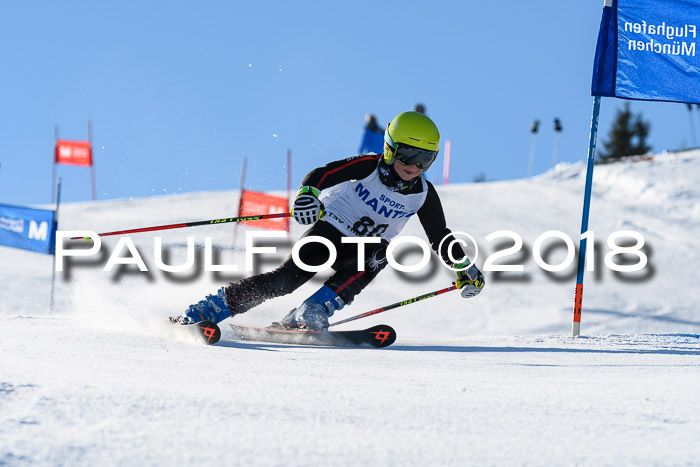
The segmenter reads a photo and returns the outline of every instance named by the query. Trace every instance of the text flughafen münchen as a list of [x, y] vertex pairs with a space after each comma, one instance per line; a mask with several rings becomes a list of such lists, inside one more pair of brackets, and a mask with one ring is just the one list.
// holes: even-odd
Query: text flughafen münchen
[[[624, 32], [638, 34], [642, 35], [643, 39], [639, 40], [630, 39], [628, 43], [628, 50], [635, 51], [644, 51], [667, 55], [679, 55], [696, 57], [696, 50], [697, 26], [692, 24], [687, 24], [680, 26], [667, 25], [664, 21], [660, 24], [647, 24], [646, 20], [639, 23], [624, 22]], [[670, 42], [661, 42], [657, 41], [655, 35], [660, 37], [672, 41]]]

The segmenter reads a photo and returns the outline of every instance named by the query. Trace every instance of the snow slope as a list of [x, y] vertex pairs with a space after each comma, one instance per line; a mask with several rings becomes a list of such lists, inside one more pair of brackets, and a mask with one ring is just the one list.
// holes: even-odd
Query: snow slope
[[[195, 248], [195, 270], [168, 274], [155, 267], [153, 234], [131, 235], [150, 272], [144, 273], [132, 266], [103, 270], [119, 239], [104, 237], [101, 257], [71, 260], [56, 283], [55, 309], [49, 310], [52, 257], [0, 247], [0, 315], [5, 319], [0, 341], [0, 465], [202, 465], [306, 465], [631, 464], [697, 465], [699, 461], [697, 410], [700, 406], [700, 319], [695, 308], [698, 301], [695, 244], [700, 235], [700, 151], [658, 155], [653, 160], [596, 166], [590, 222], [597, 243], [595, 271], [586, 273], [581, 337], [570, 338], [575, 264], [558, 273], [546, 273], [533, 260], [534, 241], [547, 230], [563, 231], [578, 245], [585, 165], [560, 165], [546, 174], [525, 180], [439, 187], [450, 228], [471, 234], [480, 246], [480, 267], [488, 256], [511, 245], [503, 238], [487, 241], [488, 234], [505, 230], [516, 232], [523, 240], [523, 250], [496, 263], [523, 263], [524, 273], [487, 273], [487, 287], [480, 296], [466, 301], [454, 292], [341, 326], [347, 329], [381, 323], [391, 324], [398, 332], [397, 344], [385, 350], [306, 347], [234, 342], [224, 326], [222, 343], [210, 348], [179, 340], [163, 321], [226, 282], [247, 274], [204, 272], [203, 248]], [[231, 216], [237, 210], [236, 192], [205, 192], [145, 199], [62, 205], [59, 229], [105, 231]], [[425, 271], [403, 274], [387, 268], [338, 319], [448, 286], [453, 274], [433, 261]], [[186, 261], [188, 235], [199, 245], [211, 236], [217, 264], [244, 264], [242, 226], [234, 249], [231, 224], [160, 232], [169, 265]], [[650, 263], [639, 273], [614, 273], [603, 264], [608, 236], [623, 229], [642, 233]], [[293, 294], [267, 303], [234, 320], [262, 326], [279, 317], [319, 287], [325, 273]], [[278, 242], [278, 252], [257, 263], [257, 270], [270, 270], [287, 254], [289, 243]], [[403, 234], [424, 238], [418, 220], [411, 220]], [[554, 248], [548, 258], [550, 265], [564, 261], [565, 248]], [[402, 262], [417, 263], [418, 254], [407, 251]], [[304, 231], [294, 225], [292, 240]]]

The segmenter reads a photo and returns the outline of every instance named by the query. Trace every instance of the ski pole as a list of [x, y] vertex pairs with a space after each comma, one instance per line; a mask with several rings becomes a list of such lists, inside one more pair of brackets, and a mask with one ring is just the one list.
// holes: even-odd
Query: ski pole
[[333, 326], [345, 323], [380, 313], [396, 308], [434, 297], [444, 293], [458, 289], [454, 283], [451, 286], [443, 289], [432, 292], [382, 307], [341, 320], [331, 324], [328, 326]]
[[[278, 213], [258, 215], [227, 218], [198, 221], [186, 222], [175, 224], [156, 226], [109, 232], [98, 234], [100, 237], [153, 231], [173, 229], [206, 225], [215, 225], [227, 223], [251, 221], [266, 219], [291, 217], [291, 214], [287, 212]], [[83, 239], [90, 240], [84, 237], [75, 237], [70, 240]]]

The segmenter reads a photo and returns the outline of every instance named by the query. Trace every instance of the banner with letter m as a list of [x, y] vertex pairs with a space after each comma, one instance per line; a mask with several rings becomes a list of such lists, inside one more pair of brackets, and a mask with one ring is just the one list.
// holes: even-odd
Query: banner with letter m
[[55, 163], [57, 163], [89, 167], [93, 165], [91, 143], [88, 141], [57, 140], [55, 148]]
[[592, 95], [630, 99], [694, 103], [700, 102], [700, 0], [606, 0], [597, 43], [592, 84]]
[[48, 254], [55, 254], [55, 233], [57, 228], [54, 211], [0, 204], [0, 245]]

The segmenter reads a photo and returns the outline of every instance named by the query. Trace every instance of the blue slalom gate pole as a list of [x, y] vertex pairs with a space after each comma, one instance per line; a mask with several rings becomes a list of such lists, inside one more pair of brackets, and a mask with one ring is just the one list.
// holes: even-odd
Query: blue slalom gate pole
[[600, 108], [601, 100], [601, 96], [594, 96], [588, 152], [587, 163], [587, 169], [585, 187], [580, 240], [578, 257], [577, 280], [575, 290], [574, 311], [573, 318], [572, 335], [577, 337], [580, 333], [580, 327], [582, 306], [583, 286], [587, 240], [583, 235], [588, 231], [588, 227], [593, 174]]

